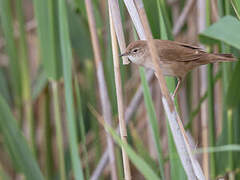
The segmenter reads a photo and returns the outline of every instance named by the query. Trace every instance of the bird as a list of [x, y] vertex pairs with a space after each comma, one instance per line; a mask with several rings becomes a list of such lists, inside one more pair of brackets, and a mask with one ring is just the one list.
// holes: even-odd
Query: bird
[[[178, 82], [173, 94], [173, 99], [177, 93], [180, 86], [187, 74], [192, 70], [197, 67], [211, 63], [224, 62], [232, 62], [237, 60], [232, 54], [208, 53], [203, 49], [199, 47], [184, 43], [175, 41], [155, 39], [153, 41], [157, 51], [158, 59], [160, 68], [164, 76], [171, 76], [176, 77]], [[155, 71], [155, 67], [151, 57], [148, 45], [146, 40], [137, 40], [130, 43], [127, 47], [124, 53], [120, 54], [120, 57], [127, 56], [130, 62], [138, 65], [148, 69]]]

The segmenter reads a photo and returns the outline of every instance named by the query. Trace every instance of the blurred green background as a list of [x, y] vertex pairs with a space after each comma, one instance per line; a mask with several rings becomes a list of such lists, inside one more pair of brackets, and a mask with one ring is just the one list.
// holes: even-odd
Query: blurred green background
[[[1, 179], [90, 179], [98, 166], [107, 147], [106, 132], [103, 126], [99, 124], [97, 114], [102, 116], [102, 111], [99, 88], [97, 81], [97, 68], [95, 63], [84, 0], [0, 0], [0, 175]], [[196, 151], [196, 155], [208, 179], [216, 179], [222, 177], [233, 180], [240, 178], [240, 61], [232, 63], [211, 64], [206, 67], [207, 79], [202, 79], [198, 68], [188, 75], [181, 88], [176, 103], [183, 122]], [[124, 67], [120, 59], [120, 68], [122, 81], [124, 106], [126, 113], [138, 87], [143, 87], [144, 98], [132, 109], [133, 113], [127, 126], [129, 146], [124, 147], [131, 161], [131, 169], [132, 179], [187, 179], [178, 156], [164, 113], [158, 81], [154, 78], [148, 83], [143, 69], [131, 64]], [[144, 0], [144, 5], [154, 38], [174, 40], [195, 45], [203, 44], [208, 52], [231, 53], [240, 60], [240, 0]], [[93, 0], [92, 4], [96, 26], [107, 89], [112, 111], [112, 127], [116, 128], [118, 124], [118, 114], [111, 41], [107, 1]], [[125, 37], [127, 44], [136, 39], [136, 33], [130, 17], [123, 1], [119, 0], [119, 4]], [[115, 161], [118, 179], [124, 179], [120, 145], [122, 142], [111, 128], [110, 131], [116, 142], [115, 149]], [[110, 172], [111, 166], [107, 165], [102, 167], [99, 179], [111, 179]], [[167, 77], [167, 83], [171, 92], [175, 89], [176, 79]], [[203, 102], [207, 105], [206, 110], [200, 108]], [[203, 94], [201, 89], [205, 84], [207, 88]]]

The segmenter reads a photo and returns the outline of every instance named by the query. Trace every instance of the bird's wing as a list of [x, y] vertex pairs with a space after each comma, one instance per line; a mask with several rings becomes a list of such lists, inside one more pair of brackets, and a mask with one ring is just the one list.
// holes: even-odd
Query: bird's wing
[[188, 44], [172, 41], [166, 41], [160, 40], [159, 42], [160, 46], [158, 45], [158, 50], [159, 56], [162, 61], [173, 61], [186, 62], [199, 60], [202, 56], [204, 54], [206, 54], [206, 52], [202, 49], [200, 47], [192, 46]]

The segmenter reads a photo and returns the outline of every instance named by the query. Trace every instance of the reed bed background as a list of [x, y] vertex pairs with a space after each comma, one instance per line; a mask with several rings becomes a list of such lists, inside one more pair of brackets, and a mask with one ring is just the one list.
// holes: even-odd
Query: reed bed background
[[95, 0], [55, 0], [32, 0], [0, 0], [0, 144], [0, 179], [81, 179], [151, 179], [169, 179], [173, 180], [186, 179], [240, 179], [240, 82], [240, 62], [212, 64], [196, 69], [187, 76], [174, 103], [168, 91], [173, 92], [176, 85], [176, 78], [168, 77], [162, 78], [161, 72], [157, 72], [157, 78], [152, 72], [128, 63], [127, 59], [121, 59], [117, 56], [124, 51], [127, 44], [137, 39], [148, 39], [154, 59], [154, 49], [151, 45], [151, 38], [174, 40], [200, 46], [210, 52], [231, 53], [240, 58], [240, 0], [142, 0], [118, 0], [99, 1]]

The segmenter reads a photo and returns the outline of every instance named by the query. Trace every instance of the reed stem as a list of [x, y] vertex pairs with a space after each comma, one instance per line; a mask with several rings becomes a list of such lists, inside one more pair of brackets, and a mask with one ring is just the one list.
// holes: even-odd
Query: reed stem
[[65, 180], [66, 178], [66, 172], [65, 168], [64, 153], [63, 136], [62, 132], [63, 132], [61, 121], [60, 109], [59, 104], [58, 85], [56, 81], [54, 80], [52, 80], [51, 83], [51, 87], [53, 96], [53, 100], [54, 116], [56, 128], [56, 135], [57, 141], [59, 162], [60, 172], [60, 178], [61, 180]]
[[[96, 28], [96, 24], [93, 11], [92, 2], [91, 0], [85, 0], [86, 9], [88, 17], [89, 26], [91, 35], [92, 42], [94, 54], [94, 58], [96, 66], [97, 72], [98, 85], [100, 90], [100, 94], [102, 110], [103, 114], [104, 120], [110, 127], [112, 123], [112, 112], [109, 98], [105, 80], [104, 74], [100, 48], [98, 40]], [[116, 180], [117, 180], [117, 174], [116, 167], [114, 150], [114, 146], [113, 141], [109, 134], [106, 132], [107, 139], [107, 143], [109, 156], [111, 172], [111, 179]]]
[[[120, 133], [122, 141], [127, 144], [127, 133], [126, 124], [124, 118], [124, 108], [122, 90], [120, 69], [119, 60], [119, 56], [118, 51], [117, 42], [114, 25], [113, 23], [112, 16], [110, 9], [109, 9], [110, 29], [111, 33], [112, 45], [113, 57], [114, 67], [115, 81], [117, 98], [118, 110], [118, 114], [120, 129]], [[131, 180], [131, 174], [129, 160], [127, 155], [123, 147], [122, 148], [122, 154], [124, 171], [125, 179], [127, 180]]]

